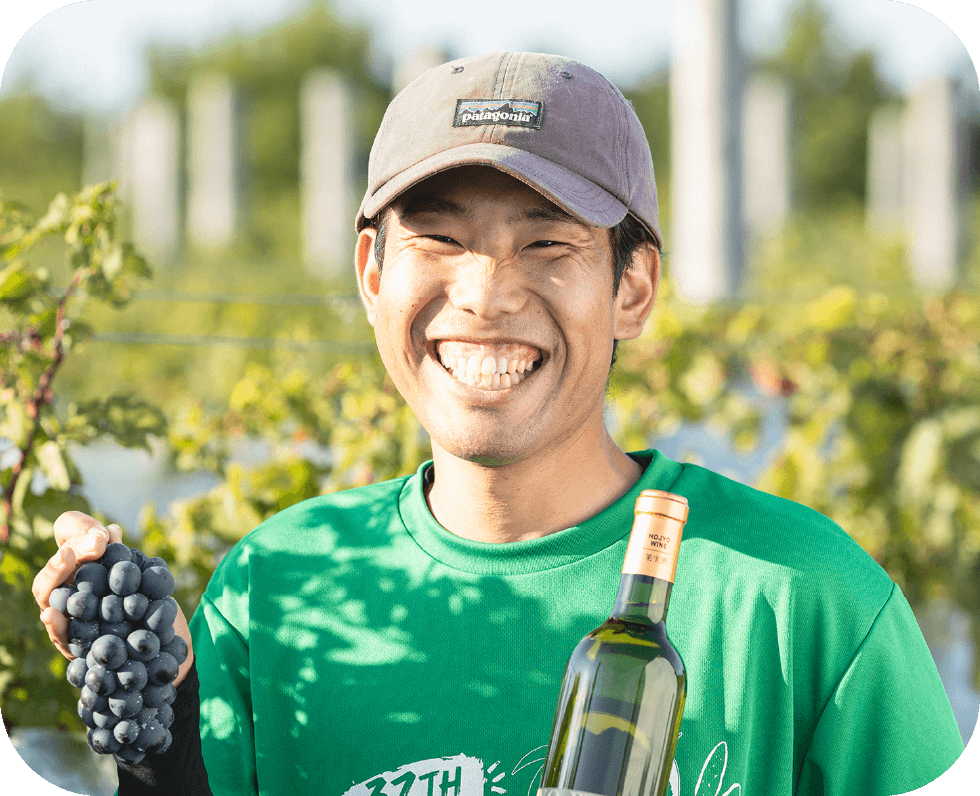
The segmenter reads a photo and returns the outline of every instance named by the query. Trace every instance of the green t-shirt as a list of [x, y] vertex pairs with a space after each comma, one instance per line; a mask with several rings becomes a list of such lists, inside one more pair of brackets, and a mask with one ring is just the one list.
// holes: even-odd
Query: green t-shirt
[[191, 623], [201, 683], [203, 749], [214, 793], [298, 796], [525, 796], [535, 792], [549, 737], [564, 665], [574, 644], [607, 617], [616, 594], [636, 497], [642, 489], [665, 489], [688, 497], [690, 508], [667, 620], [668, 633], [687, 665], [688, 693], [672, 776], [673, 796], [882, 796], [910, 791], [940, 776], [962, 752], [963, 744], [932, 658], [905, 598], [883, 570], [838, 526], [809, 508], [756, 491], [698, 466], [675, 463], [656, 451], [636, 455], [649, 462], [640, 481], [616, 503], [583, 524], [538, 539], [510, 544], [475, 543], [449, 533], [432, 518], [422, 493], [425, 466], [412, 476], [302, 502], [265, 522], [234, 547], [219, 566]]

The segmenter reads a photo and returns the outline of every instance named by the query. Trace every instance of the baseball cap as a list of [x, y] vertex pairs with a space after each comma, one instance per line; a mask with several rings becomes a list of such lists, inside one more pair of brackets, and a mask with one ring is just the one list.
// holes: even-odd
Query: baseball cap
[[368, 187], [357, 214], [356, 226], [359, 231], [383, 208], [404, 191], [434, 174], [463, 165], [485, 165], [498, 169], [528, 184], [574, 217], [597, 227], [613, 227], [631, 213], [645, 226], [662, 249], [653, 161], [645, 134], [632, 106], [615, 86], [596, 71], [568, 58], [549, 54], [497, 52], [459, 59], [432, 68], [403, 89], [390, 103], [371, 149], [368, 173]]

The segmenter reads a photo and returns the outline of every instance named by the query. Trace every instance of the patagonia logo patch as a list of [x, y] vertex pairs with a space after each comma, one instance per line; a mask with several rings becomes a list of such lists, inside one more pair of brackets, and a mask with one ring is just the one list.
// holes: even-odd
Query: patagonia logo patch
[[512, 126], [540, 129], [543, 113], [543, 102], [528, 100], [487, 100], [459, 99], [457, 103], [453, 124], [454, 127], [501, 124]]

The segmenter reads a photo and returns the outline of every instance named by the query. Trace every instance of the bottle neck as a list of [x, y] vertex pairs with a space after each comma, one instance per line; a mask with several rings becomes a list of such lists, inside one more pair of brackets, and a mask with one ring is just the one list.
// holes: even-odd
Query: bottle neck
[[658, 624], [664, 622], [667, 612], [672, 585], [671, 581], [649, 576], [623, 573], [621, 583], [612, 614], [612, 618], [626, 620], [648, 624]]

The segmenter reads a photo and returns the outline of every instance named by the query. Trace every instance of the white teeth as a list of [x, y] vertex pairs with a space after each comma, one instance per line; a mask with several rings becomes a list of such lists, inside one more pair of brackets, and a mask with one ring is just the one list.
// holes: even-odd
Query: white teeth
[[534, 349], [524, 344], [504, 344], [497, 346], [470, 344], [453, 341], [443, 341], [437, 345], [437, 353], [445, 368], [460, 382], [484, 389], [509, 389], [521, 383], [534, 369]]
[[457, 380], [470, 386], [486, 389], [507, 389], [515, 387], [524, 380], [526, 376], [516, 372], [495, 373], [489, 374], [482, 373], [478, 374], [470, 374], [458, 369], [454, 371], [450, 371]]

